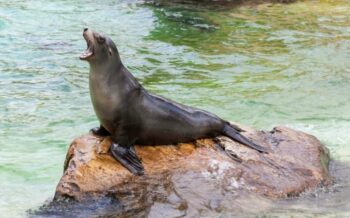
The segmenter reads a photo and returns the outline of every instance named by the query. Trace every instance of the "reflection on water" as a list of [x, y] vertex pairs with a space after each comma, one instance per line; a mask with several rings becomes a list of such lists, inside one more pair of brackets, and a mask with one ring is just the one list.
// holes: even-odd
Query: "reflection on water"
[[[67, 145], [72, 139], [98, 124], [94, 115], [89, 98], [87, 78], [88, 66], [77, 58], [86, 46], [81, 36], [82, 28], [86, 26], [107, 33], [115, 40], [124, 62], [134, 74], [149, 90], [187, 104], [203, 108], [215, 113], [226, 119], [265, 129], [282, 124], [314, 134], [328, 146], [335, 160], [348, 163], [350, 159], [350, 97], [348, 93], [350, 85], [350, 6], [347, 0], [306, 1], [289, 4], [264, 4], [231, 8], [191, 7], [176, 4], [161, 7], [134, 1], [106, 1], [100, 2], [72, 1], [14, 1], [0, 2], [0, 98], [0, 213], [9, 217], [24, 216], [26, 209], [36, 207], [52, 196], [61, 173]], [[271, 215], [283, 213], [287, 216], [305, 214], [319, 215], [335, 213], [340, 216], [346, 215], [350, 200], [347, 196], [349, 185], [345, 176], [349, 165], [345, 163], [343, 168], [335, 168], [342, 179], [331, 192], [319, 192], [315, 198], [311, 196], [268, 203], [276, 206], [264, 212]], [[250, 211], [248, 207], [241, 211]]]
[[276, 216], [281, 217], [302, 217], [308, 216], [309, 217], [349, 217], [350, 205], [349, 201], [350, 191], [349, 178], [350, 180], [350, 167], [348, 163], [331, 162], [330, 169], [331, 174], [335, 177], [335, 181], [334, 185], [329, 188], [323, 188], [312, 192], [306, 193], [302, 196], [297, 198], [292, 199], [280, 200], [276, 202], [272, 202], [272, 208], [266, 213], [267, 217], [272, 217]]

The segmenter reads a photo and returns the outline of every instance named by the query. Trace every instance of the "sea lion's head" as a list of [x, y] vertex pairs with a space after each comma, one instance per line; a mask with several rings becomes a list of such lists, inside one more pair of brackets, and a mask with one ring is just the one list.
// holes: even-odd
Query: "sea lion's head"
[[113, 59], [115, 61], [117, 58], [119, 62], [119, 56], [118, 51], [114, 43], [109, 37], [104, 35], [100, 33], [95, 32], [87, 28], [84, 28], [83, 35], [83, 36], [86, 41], [87, 45], [87, 49], [80, 55], [80, 59], [88, 61], [89, 63], [93, 63], [95, 62], [99, 63]]

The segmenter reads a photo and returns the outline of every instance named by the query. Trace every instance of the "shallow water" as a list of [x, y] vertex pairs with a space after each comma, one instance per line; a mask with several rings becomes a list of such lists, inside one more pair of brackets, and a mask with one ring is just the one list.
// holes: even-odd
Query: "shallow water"
[[[110, 35], [117, 44], [124, 63], [149, 90], [186, 104], [203, 108], [217, 114], [226, 119], [235, 121], [261, 129], [269, 129], [277, 125], [286, 125], [315, 135], [330, 149], [333, 159], [342, 162], [343, 169], [350, 168], [350, 60], [350, 2], [345, 0], [332, 1], [326, 0], [300, 2], [286, 5], [276, 4], [263, 4], [255, 6], [242, 6], [233, 8], [173, 6], [160, 7], [135, 1], [37, 1], [0, 1], [0, 120], [0, 213], [2, 217], [16, 217], [25, 216], [26, 210], [37, 207], [53, 196], [56, 185], [62, 173], [62, 167], [67, 147], [73, 138], [82, 134], [98, 124], [90, 103], [87, 80], [88, 74], [88, 65], [77, 58], [87, 46], [82, 37], [82, 29], [87, 26]], [[329, 215], [350, 216], [350, 191], [348, 179], [343, 179], [330, 195], [323, 194], [321, 200], [330, 204], [313, 204], [317, 198], [292, 199], [277, 203], [266, 216]]]

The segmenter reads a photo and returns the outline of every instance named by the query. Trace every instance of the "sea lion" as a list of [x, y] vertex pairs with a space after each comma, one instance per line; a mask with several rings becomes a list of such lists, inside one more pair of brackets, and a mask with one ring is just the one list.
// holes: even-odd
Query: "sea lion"
[[232, 125], [228, 122], [209, 112], [192, 107], [186, 106], [168, 99], [155, 95], [147, 91], [126, 68], [122, 63], [116, 45], [109, 37], [85, 28], [83, 32], [83, 36], [87, 43], [87, 49], [81, 54], [80, 59], [88, 61], [90, 66], [89, 81], [90, 95], [95, 112], [101, 124], [99, 128], [92, 129], [92, 133], [103, 136], [112, 135], [111, 152], [114, 158], [130, 171], [135, 174], [143, 175], [144, 168], [134, 149], [134, 144], [147, 145], [174, 144], [184, 142], [190, 142], [199, 138], [212, 137], [223, 135], [252, 148], [260, 152], [266, 152], [266, 149], [256, 144], [239, 133], [240, 129]]

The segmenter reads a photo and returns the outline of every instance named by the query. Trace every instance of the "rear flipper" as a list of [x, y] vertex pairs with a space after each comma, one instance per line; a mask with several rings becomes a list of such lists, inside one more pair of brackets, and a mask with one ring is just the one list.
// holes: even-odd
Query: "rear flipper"
[[237, 125], [233, 124], [230, 123], [229, 125], [239, 132], [245, 132], [245, 130], [244, 130]]
[[144, 168], [142, 164], [135, 151], [134, 146], [126, 147], [120, 145], [114, 142], [113, 141], [110, 149], [112, 154], [112, 155], [115, 159], [132, 173], [136, 175], [143, 175], [144, 173]]
[[268, 153], [267, 149], [261, 146], [256, 144], [244, 136], [237, 130], [228, 123], [226, 123], [223, 129], [222, 134], [232, 139], [233, 140], [243, 144], [251, 148], [263, 153]]
[[221, 143], [220, 145], [220, 140], [214, 139], [215, 142], [217, 142], [217, 148], [221, 150], [226, 153], [229, 157], [236, 161], [240, 163], [242, 162], [242, 159], [236, 154], [230, 150], [226, 149], [225, 148]]

